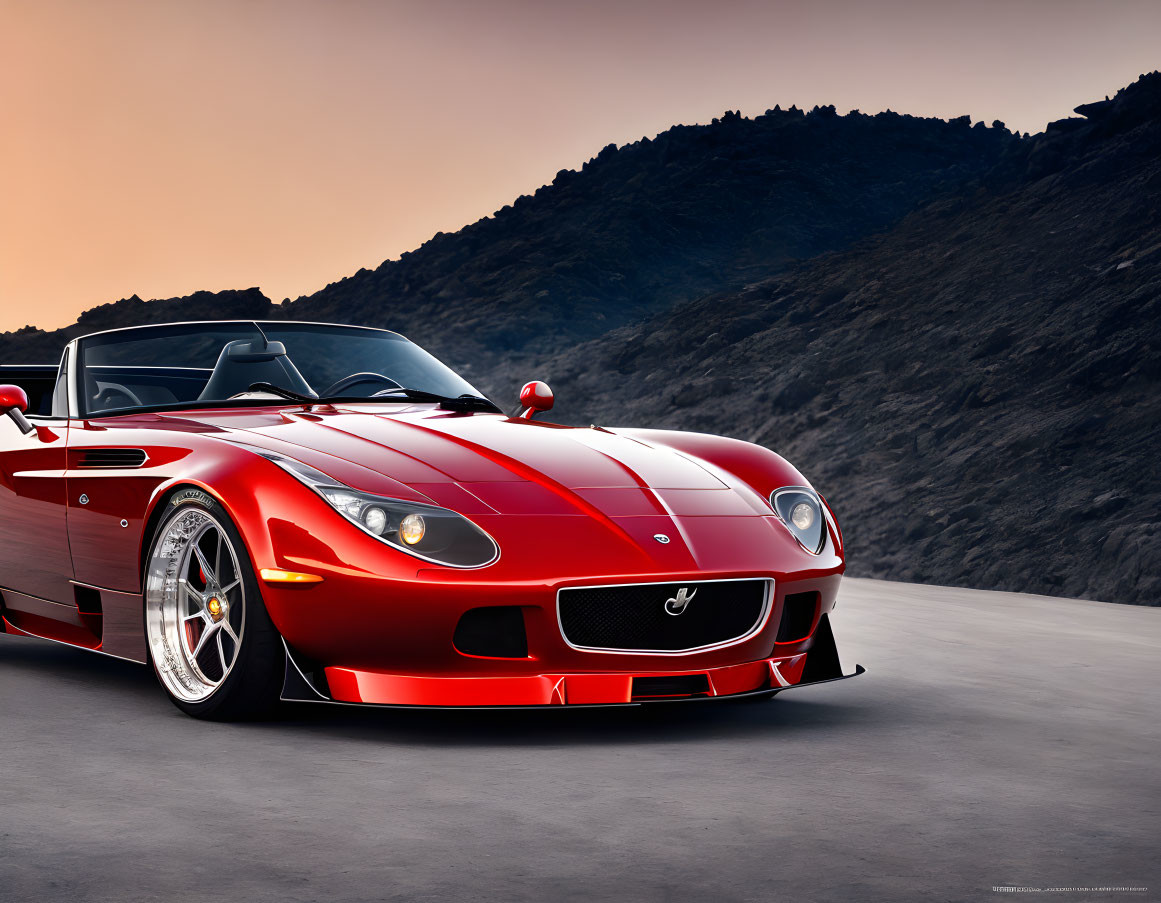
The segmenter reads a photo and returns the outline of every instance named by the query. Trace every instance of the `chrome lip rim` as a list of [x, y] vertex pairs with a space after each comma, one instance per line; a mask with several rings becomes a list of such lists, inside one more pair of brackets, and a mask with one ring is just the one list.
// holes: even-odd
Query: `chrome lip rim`
[[169, 519], [152, 547], [146, 582], [146, 629], [155, 667], [164, 687], [177, 699], [189, 703], [205, 701], [220, 688], [236, 664], [244, 634], [246, 597], [238, 556], [220, 523], [210, 514], [198, 508], [187, 508]]

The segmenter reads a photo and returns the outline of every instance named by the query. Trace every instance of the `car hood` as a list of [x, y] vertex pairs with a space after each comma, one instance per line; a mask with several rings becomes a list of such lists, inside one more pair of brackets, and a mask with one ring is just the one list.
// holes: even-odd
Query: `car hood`
[[382, 493], [384, 484], [370, 474], [404, 486], [435, 503], [468, 513], [529, 514], [601, 514], [612, 518], [656, 514], [672, 516], [763, 516], [771, 513], [763, 498], [737, 479], [696, 458], [618, 432], [597, 427], [577, 428], [488, 414], [464, 414], [420, 407], [391, 412], [354, 408], [317, 409], [313, 411], [211, 412], [190, 417], [228, 432], [231, 440], [258, 445], [303, 461], [354, 487]]
[[[496, 579], [576, 580], [594, 570], [607, 574], [772, 573], [821, 563], [805, 552], [771, 510], [765, 497], [746, 481], [699, 455], [660, 444], [668, 435], [596, 427], [576, 428], [491, 414], [446, 412], [429, 406], [318, 406], [308, 410], [296, 407], [188, 412], [157, 417], [152, 426], [199, 433], [240, 446], [257, 446], [300, 461], [361, 491], [446, 507], [470, 518], [498, 541], [504, 554], [488, 571]], [[710, 454], [734, 441], [686, 433], [689, 443]], [[561, 557], [562, 548], [578, 552]]]

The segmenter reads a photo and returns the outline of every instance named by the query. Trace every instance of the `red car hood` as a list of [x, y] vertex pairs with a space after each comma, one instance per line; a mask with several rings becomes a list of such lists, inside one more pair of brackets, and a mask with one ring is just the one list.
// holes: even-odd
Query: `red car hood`
[[771, 513], [763, 498], [735, 478], [698, 459], [601, 428], [575, 428], [485, 414], [459, 414], [419, 407], [385, 414], [378, 410], [342, 408], [331, 411], [209, 412], [181, 418], [208, 423], [233, 434], [232, 438], [268, 448], [303, 461], [353, 486], [375, 492], [392, 491], [382, 480], [402, 485], [432, 501], [465, 513], [536, 514], [602, 514], [607, 517], [674, 515], [763, 516]]
[[[171, 429], [192, 430], [236, 443], [257, 446], [297, 459], [356, 489], [391, 497], [433, 503], [468, 516], [497, 539], [505, 553], [488, 574], [497, 579], [577, 580], [595, 570], [602, 574], [765, 573], [819, 565], [777, 520], [764, 496], [746, 481], [696, 455], [657, 444], [665, 435], [638, 437], [631, 431], [568, 427], [489, 414], [447, 412], [427, 406], [366, 407], [217, 410], [158, 416]], [[730, 440], [687, 434], [689, 444], [711, 453]], [[439, 569], [443, 579], [476, 579], [472, 573]]]

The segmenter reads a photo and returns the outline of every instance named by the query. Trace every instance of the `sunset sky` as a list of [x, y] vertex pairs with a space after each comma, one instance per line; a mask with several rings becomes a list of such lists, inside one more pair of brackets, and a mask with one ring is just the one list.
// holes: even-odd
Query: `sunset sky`
[[1161, 65], [1161, 1], [980, 0], [965, 3], [858, 0], [643, 2], [497, 0], [394, 2], [216, 0], [0, 0], [0, 329], [63, 326], [88, 307], [134, 294], [149, 298], [259, 285], [274, 300], [310, 293], [339, 278], [414, 248], [438, 231], [453, 231], [551, 180], [557, 169], [577, 167], [610, 142], [625, 143], [682, 123], [705, 122], [731, 108], [753, 116], [776, 104], [953, 116], [964, 114], [1034, 132], [1081, 102], [1098, 99]]

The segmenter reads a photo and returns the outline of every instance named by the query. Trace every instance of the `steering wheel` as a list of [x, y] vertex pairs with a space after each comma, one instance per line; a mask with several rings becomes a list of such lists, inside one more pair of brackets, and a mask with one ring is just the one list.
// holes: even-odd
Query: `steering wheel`
[[[132, 391], [124, 386], [116, 385], [107, 385], [99, 391], [93, 400], [93, 408], [97, 411], [129, 406], [143, 406], [142, 400]], [[128, 400], [129, 405], [114, 403], [119, 396]]]
[[375, 372], [358, 372], [342, 378], [320, 393], [320, 397], [325, 398], [337, 396], [354, 386], [362, 384], [378, 384], [385, 385], [390, 388], [402, 388], [400, 384], [391, 378]]

